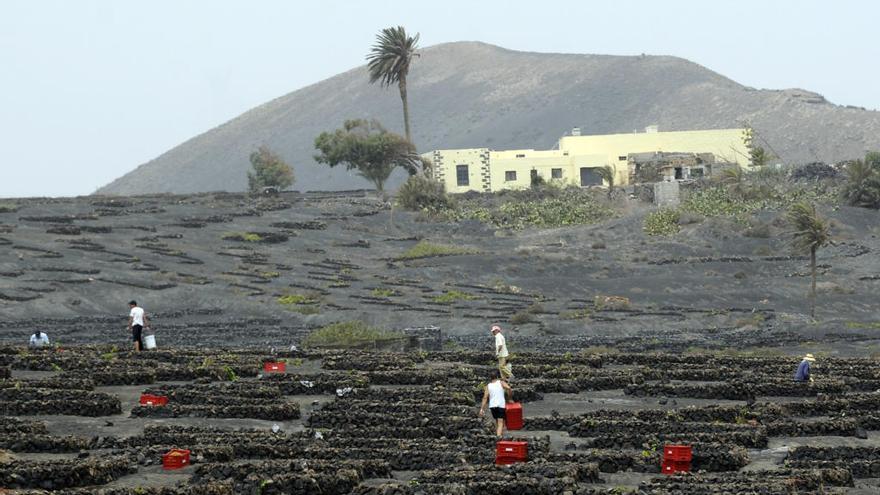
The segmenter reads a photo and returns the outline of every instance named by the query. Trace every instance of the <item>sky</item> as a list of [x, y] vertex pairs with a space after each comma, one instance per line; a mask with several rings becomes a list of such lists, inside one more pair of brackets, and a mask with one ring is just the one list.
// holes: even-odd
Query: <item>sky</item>
[[880, 18], [880, 1], [700, 0], [532, 1], [458, 0], [431, 1], [169, 0], [134, 1], [126, 0], [0, 0], [0, 197], [85, 195], [175, 146], [262, 103], [362, 64], [378, 30], [399, 24], [421, 35], [421, 46], [461, 40], [481, 41], [516, 50], [543, 52], [674, 55], [692, 60], [749, 87], [773, 89], [796, 87], [816, 91], [834, 103], [879, 109], [880, 43], [876, 38], [876, 19]]

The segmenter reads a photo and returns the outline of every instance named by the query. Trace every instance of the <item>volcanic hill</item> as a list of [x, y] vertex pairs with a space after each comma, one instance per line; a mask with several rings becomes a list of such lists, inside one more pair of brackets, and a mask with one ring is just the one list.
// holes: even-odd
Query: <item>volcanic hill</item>
[[[415, 144], [423, 151], [440, 148], [474, 147], [547, 149], [572, 126], [580, 126], [585, 134], [628, 132], [656, 123], [663, 130], [734, 127], [748, 123], [757, 130], [761, 143], [789, 162], [834, 161], [862, 156], [866, 150], [880, 148], [880, 112], [831, 104], [818, 94], [799, 89], [761, 90], [747, 87], [685, 59], [667, 56], [620, 56], [518, 52], [478, 42], [456, 42], [425, 48], [411, 70], [409, 93]], [[369, 83], [364, 65], [265, 103], [170, 150], [98, 190], [102, 194], [188, 193], [223, 190], [240, 191], [246, 187], [247, 156], [262, 143], [279, 152], [295, 168], [297, 190], [338, 190], [365, 187], [365, 180], [347, 172], [314, 163], [313, 140], [320, 132], [337, 128], [348, 118], [377, 118], [392, 130], [402, 131], [400, 100], [395, 87], [385, 90]]]

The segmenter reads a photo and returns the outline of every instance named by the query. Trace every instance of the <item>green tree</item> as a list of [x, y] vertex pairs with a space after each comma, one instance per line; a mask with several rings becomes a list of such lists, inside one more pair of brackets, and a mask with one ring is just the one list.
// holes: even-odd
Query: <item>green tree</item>
[[814, 205], [805, 201], [792, 204], [787, 213], [787, 220], [793, 229], [791, 242], [795, 250], [801, 252], [809, 252], [810, 256], [811, 284], [810, 298], [811, 306], [811, 316], [815, 318], [816, 280], [816, 252], [822, 247], [832, 242], [829, 223], [817, 213]]
[[380, 192], [384, 191], [384, 185], [393, 170], [398, 167], [402, 168], [412, 175], [416, 173], [423, 162], [412, 144], [403, 137], [388, 131], [376, 120], [355, 119], [346, 121], [343, 127], [331, 133], [323, 132], [315, 139], [315, 148], [321, 153], [315, 156], [315, 161], [334, 167], [340, 164], [345, 164], [348, 170], [357, 170], [358, 174], [374, 184]]
[[875, 168], [868, 160], [871, 156], [867, 156], [865, 160], [855, 160], [847, 164], [846, 171], [846, 182], [842, 189], [842, 194], [844, 199], [849, 205], [870, 208], [880, 208], [880, 160]]
[[379, 82], [383, 88], [396, 83], [398, 87], [403, 107], [406, 140], [412, 142], [410, 127], [409, 111], [407, 93], [407, 77], [412, 60], [420, 55], [416, 52], [419, 39], [418, 33], [414, 36], [408, 36], [405, 30], [402, 26], [383, 29], [377, 36], [377, 40], [367, 57], [371, 83]]
[[265, 146], [260, 146], [256, 151], [252, 152], [249, 159], [254, 171], [247, 171], [248, 184], [248, 188], [251, 193], [258, 193], [265, 187], [276, 187], [281, 191], [294, 183], [294, 176], [292, 168], [278, 155]]
[[612, 197], [615, 185], [615, 177], [614, 168], [609, 165], [604, 165], [606, 166], [596, 169], [597, 174], [608, 186], [608, 190], [607, 194], [609, 199]]

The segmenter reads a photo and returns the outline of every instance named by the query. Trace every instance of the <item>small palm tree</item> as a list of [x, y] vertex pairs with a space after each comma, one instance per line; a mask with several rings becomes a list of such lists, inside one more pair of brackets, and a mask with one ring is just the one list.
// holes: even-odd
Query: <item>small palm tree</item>
[[735, 165], [721, 170], [719, 177], [719, 182], [726, 185], [730, 193], [740, 197], [744, 197], [746, 190], [746, 174], [743, 168]]
[[407, 76], [413, 58], [420, 56], [416, 51], [419, 39], [418, 33], [414, 36], [408, 36], [405, 29], [401, 26], [383, 29], [380, 33], [367, 58], [371, 84], [379, 81], [382, 87], [387, 87], [397, 82], [403, 107], [406, 140], [412, 142], [410, 129], [409, 112], [407, 94]]
[[880, 208], [880, 171], [871, 165], [867, 159], [865, 160], [856, 160], [849, 163], [846, 168], [846, 173], [847, 181], [842, 190], [842, 194], [846, 202], [850, 205], [871, 208]]
[[614, 190], [615, 184], [615, 177], [614, 168], [609, 165], [605, 166], [597, 169], [596, 170], [597, 175], [608, 185], [608, 190], [607, 194], [609, 199], [611, 198]]
[[791, 206], [787, 214], [787, 220], [794, 229], [791, 233], [792, 239], [792, 245], [797, 251], [810, 253], [811, 284], [810, 298], [811, 302], [811, 317], [815, 317], [816, 281], [816, 254], [818, 249], [832, 242], [829, 223], [817, 213], [815, 206], [807, 202], [800, 202]]

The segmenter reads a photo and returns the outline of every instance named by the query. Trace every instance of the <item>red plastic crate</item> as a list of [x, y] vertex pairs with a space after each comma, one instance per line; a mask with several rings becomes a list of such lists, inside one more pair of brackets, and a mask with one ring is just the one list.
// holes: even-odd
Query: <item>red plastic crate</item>
[[506, 403], [505, 418], [505, 423], [508, 430], [518, 430], [523, 428], [523, 416], [522, 405], [519, 403]]
[[142, 394], [139, 401], [140, 405], [145, 406], [165, 406], [169, 401], [168, 397], [164, 396], [148, 394]]
[[663, 460], [661, 467], [661, 473], [668, 475], [672, 475], [678, 473], [686, 472], [690, 472], [691, 465], [689, 461], [677, 461]]
[[190, 464], [190, 450], [178, 449], [173, 449], [162, 456], [163, 468], [168, 470], [184, 468]]
[[527, 442], [519, 441], [498, 441], [496, 447], [496, 464], [511, 464], [517, 462], [527, 462]]
[[678, 445], [668, 444], [664, 446], [663, 457], [663, 461], [685, 461], [690, 462], [692, 459], [692, 448], [688, 445]]
[[264, 372], [271, 373], [284, 373], [286, 370], [286, 362], [265, 362], [263, 368]]

